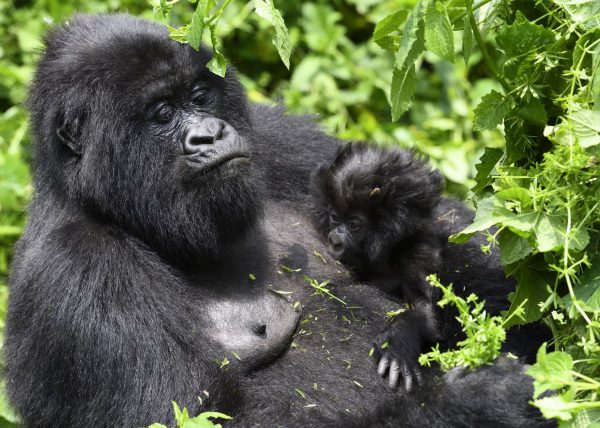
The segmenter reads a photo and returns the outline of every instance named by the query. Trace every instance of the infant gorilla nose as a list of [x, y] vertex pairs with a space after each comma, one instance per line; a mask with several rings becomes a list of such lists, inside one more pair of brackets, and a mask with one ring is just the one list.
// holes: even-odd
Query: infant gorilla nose
[[334, 231], [330, 232], [328, 236], [328, 251], [332, 257], [337, 258], [343, 255], [344, 249], [344, 245], [343, 240], [338, 233], [334, 230]]

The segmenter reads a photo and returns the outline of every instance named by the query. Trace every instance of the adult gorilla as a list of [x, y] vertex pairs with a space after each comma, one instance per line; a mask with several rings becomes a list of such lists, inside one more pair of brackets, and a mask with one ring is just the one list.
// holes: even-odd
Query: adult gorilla
[[[192, 414], [211, 408], [232, 414], [237, 425], [280, 425], [345, 423], [341, 414], [349, 414], [358, 424], [507, 426], [544, 424], [527, 402], [532, 391], [518, 364], [505, 361], [472, 374], [456, 373], [410, 397], [400, 397], [380, 383], [367, 352], [377, 332], [381, 314], [393, 304], [358, 285], [334, 289], [347, 305], [313, 294], [300, 275], [281, 267], [282, 263], [312, 277], [328, 277], [338, 285], [352, 281], [333, 261], [312, 256], [314, 250], [325, 253], [305, 216], [295, 211], [294, 199], [307, 193], [309, 166], [336, 150], [308, 121], [285, 116], [278, 109], [250, 108], [232, 69], [223, 80], [206, 71], [209, 52], [196, 52], [169, 39], [164, 28], [129, 16], [75, 17], [49, 34], [31, 91], [29, 104], [36, 143], [35, 191], [26, 232], [17, 247], [12, 275], [5, 353], [8, 395], [28, 427], [142, 426], [171, 420], [171, 399], [188, 408]], [[297, 330], [299, 314], [278, 292], [285, 291], [304, 304], [304, 321]], [[271, 197], [265, 196], [262, 166]]]

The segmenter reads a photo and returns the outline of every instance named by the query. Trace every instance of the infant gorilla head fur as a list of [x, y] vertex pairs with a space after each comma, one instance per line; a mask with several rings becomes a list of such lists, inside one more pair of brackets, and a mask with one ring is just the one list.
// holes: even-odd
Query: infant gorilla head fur
[[252, 136], [246, 97], [233, 69], [228, 69], [225, 79], [210, 73], [206, 66], [212, 55], [206, 48], [197, 53], [188, 46], [171, 42], [166, 28], [124, 15], [105, 17], [74, 16], [72, 20], [50, 32], [46, 38], [46, 54], [42, 57], [31, 90], [29, 102], [37, 144], [36, 181], [38, 193], [55, 195], [59, 201], [65, 197], [86, 212], [105, 219], [107, 223], [122, 225], [170, 259], [179, 262], [217, 256], [221, 249], [253, 226], [260, 210], [261, 188], [254, 165], [250, 161]]
[[384, 268], [395, 246], [417, 239], [422, 242], [431, 226], [432, 211], [438, 204], [445, 182], [439, 171], [431, 169], [427, 162], [402, 149], [374, 147], [362, 142], [348, 144], [341, 148], [333, 162], [320, 168], [315, 176], [316, 202], [312, 211], [316, 228], [327, 241], [328, 250], [333, 257], [352, 267], [359, 273]]

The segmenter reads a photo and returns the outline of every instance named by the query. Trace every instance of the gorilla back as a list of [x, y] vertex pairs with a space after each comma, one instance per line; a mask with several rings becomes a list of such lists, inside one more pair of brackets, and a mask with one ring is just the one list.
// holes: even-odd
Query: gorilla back
[[[303, 158], [331, 157], [337, 143], [317, 148], [316, 142], [333, 142], [302, 118], [285, 117], [278, 109], [250, 108], [232, 68], [222, 80], [205, 69], [211, 54], [173, 42], [163, 27], [124, 15], [78, 16], [51, 31], [32, 86], [29, 104], [35, 140], [34, 193], [27, 230], [18, 244], [12, 274], [5, 349], [7, 383], [10, 399], [28, 427], [146, 426], [153, 422], [172, 422], [171, 399], [195, 414], [206, 409], [234, 414], [234, 425], [321, 425], [346, 422], [342, 415], [350, 411], [364, 424], [426, 425], [437, 426], [480, 424], [503, 426], [543, 424], [528, 403], [532, 387], [520, 370], [500, 364], [489, 370], [449, 378], [412, 397], [399, 397], [380, 383], [367, 354], [382, 315], [392, 303], [357, 284], [325, 255], [326, 264], [312, 252], [326, 253], [305, 215], [298, 213], [294, 185], [307, 189], [309, 172]], [[331, 289], [352, 305], [326, 300], [305, 284], [302, 274], [332, 280]], [[303, 301], [305, 317], [315, 327], [297, 329], [300, 314], [273, 290]], [[280, 273], [281, 264], [303, 270], [301, 275]], [[370, 414], [375, 402], [384, 406]], [[272, 187], [273, 180], [289, 176]], [[309, 401], [296, 392], [300, 387]], [[491, 389], [490, 399], [481, 391]]]

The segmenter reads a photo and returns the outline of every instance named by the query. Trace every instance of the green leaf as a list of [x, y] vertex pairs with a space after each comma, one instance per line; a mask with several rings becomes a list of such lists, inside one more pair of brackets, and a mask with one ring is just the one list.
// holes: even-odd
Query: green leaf
[[539, 219], [538, 223], [535, 228], [535, 231], [538, 251], [543, 252], [555, 251], [563, 246], [565, 237], [565, 226], [561, 220], [561, 218], [557, 216], [551, 216], [546, 214], [542, 214]]
[[511, 264], [522, 259], [531, 254], [534, 248], [527, 239], [520, 236], [508, 230], [504, 230], [499, 234], [498, 241], [500, 248], [500, 259], [502, 264], [506, 265]]
[[159, 423], [154, 423], [147, 428], [168, 428], [167, 426]]
[[503, 122], [504, 117], [511, 111], [511, 100], [505, 97], [497, 91], [493, 90], [490, 93], [484, 96], [479, 104], [474, 111], [474, 128], [477, 130], [489, 130], [494, 129]]
[[520, 73], [521, 67], [525, 67], [525, 72], [530, 65], [537, 51], [544, 51], [555, 42], [554, 32], [550, 29], [530, 22], [521, 14], [517, 12], [517, 19], [514, 24], [500, 27], [496, 39], [499, 48], [503, 50], [507, 58], [503, 66], [503, 70], [506, 77], [513, 79]]
[[[516, 279], [518, 284], [516, 290], [511, 299], [511, 304], [505, 316], [505, 319], [511, 318], [505, 324], [506, 328], [516, 325], [531, 323], [540, 319], [542, 314], [539, 303], [546, 301], [549, 295], [548, 286], [554, 278], [552, 274], [546, 271], [540, 271], [532, 268], [529, 263], [517, 268], [512, 275]], [[512, 315], [519, 307], [523, 308], [522, 318]]]
[[178, 426], [180, 427], [186, 422], [190, 419], [188, 413], [187, 408], [183, 408], [183, 412], [175, 401], [172, 401], [172, 404], [174, 412], [175, 419]]
[[382, 19], [376, 26], [373, 35], [374, 42], [384, 49], [394, 52], [397, 51], [400, 45], [401, 37], [390, 33], [398, 32], [402, 23], [408, 18], [409, 11], [405, 9], [399, 9]]
[[499, 218], [494, 215], [494, 211], [496, 199], [493, 197], [489, 197], [478, 201], [475, 217], [472, 224], [468, 226], [457, 234], [453, 235], [449, 238], [449, 241], [455, 243], [463, 243], [468, 241], [472, 235], [473, 235], [477, 232], [485, 230], [493, 226], [506, 217], [501, 217]]
[[600, 144], [600, 111], [585, 110], [581, 110], [567, 116], [568, 121], [571, 125], [572, 132], [575, 136], [581, 147], [588, 147]]
[[392, 80], [391, 94], [390, 98], [392, 110], [392, 120], [396, 121], [408, 109], [411, 100], [416, 88], [416, 75], [414, 64], [424, 49], [423, 8], [421, 1], [419, 1], [408, 17], [406, 24], [403, 31], [400, 48], [397, 53]]
[[416, 89], [416, 74], [414, 65], [411, 65], [403, 69], [394, 68], [393, 73], [391, 91], [392, 113], [392, 120], [395, 121], [399, 119], [402, 113], [408, 110], [413, 96]]
[[209, 16], [210, 10], [208, 7], [208, 0], [198, 0], [197, 6], [190, 23], [187, 29], [186, 37], [188, 42], [193, 49], [199, 50], [200, 45], [202, 38], [205, 26], [205, 18]]
[[218, 42], [216, 34], [216, 24], [212, 24], [208, 27], [210, 28], [212, 48], [213, 48], [213, 56], [207, 65], [210, 71], [222, 77], [224, 77], [226, 73], [227, 62], [223, 54], [219, 50], [217, 46]]
[[548, 117], [544, 107], [542, 103], [538, 99], [532, 98], [528, 103], [516, 106], [516, 108], [512, 111], [515, 115], [525, 120], [539, 125], [543, 125], [547, 123]]
[[273, 39], [273, 43], [277, 50], [281, 59], [288, 70], [290, 66], [291, 43], [286, 25], [279, 11], [275, 7], [272, 0], [255, 0], [255, 10], [258, 15], [270, 23], [275, 28], [275, 35]]
[[571, 372], [573, 369], [573, 360], [570, 355], [564, 352], [556, 351], [549, 354], [546, 353], [546, 344], [543, 344], [538, 350], [535, 364], [527, 370], [527, 374], [534, 378], [534, 398], [536, 398], [541, 394], [549, 390], [557, 390], [567, 385], [573, 381], [573, 376]]
[[528, 207], [532, 202], [533, 198], [531, 193], [528, 189], [521, 187], [513, 187], [498, 191], [495, 196], [499, 199], [505, 201], [518, 201], [521, 205], [521, 207]]
[[[582, 302], [593, 311], [600, 310], [600, 255], [595, 255], [590, 262], [591, 262], [591, 267], [584, 271], [580, 278], [579, 283], [574, 288], [575, 297]], [[572, 303], [571, 295], [567, 295], [562, 298], [568, 311]]]
[[435, 2], [432, 1], [427, 9], [425, 16], [425, 31], [424, 35], [427, 48], [441, 58], [450, 62], [454, 62], [454, 41], [452, 28], [448, 17], [445, 11], [441, 13], [435, 6]]
[[591, 29], [596, 27], [600, 27], [600, 2], [597, 0], [552, 0], [558, 5], [564, 8], [570, 18], [577, 24], [587, 29]]
[[222, 413], [216, 412], [204, 412], [182, 424], [181, 428], [222, 428], [222, 425], [214, 422], [209, 419], [211, 418], [215, 418], [227, 420], [231, 420], [232, 417]]
[[492, 148], [486, 147], [479, 163], [475, 165], [477, 173], [474, 179], [476, 184], [471, 190], [476, 193], [481, 191], [492, 183], [492, 179], [490, 176], [501, 158], [503, 154], [503, 150], [496, 148]]
[[539, 408], [545, 418], [550, 419], [557, 418], [564, 421], [569, 420], [573, 418], [572, 412], [576, 410], [577, 404], [569, 401], [565, 401], [561, 396], [552, 396], [550, 397], [544, 397], [534, 401], [534, 405]]

